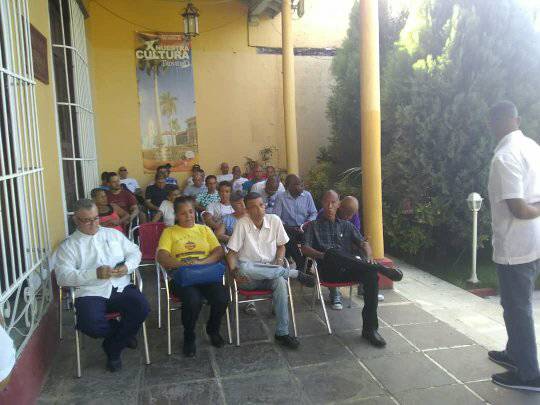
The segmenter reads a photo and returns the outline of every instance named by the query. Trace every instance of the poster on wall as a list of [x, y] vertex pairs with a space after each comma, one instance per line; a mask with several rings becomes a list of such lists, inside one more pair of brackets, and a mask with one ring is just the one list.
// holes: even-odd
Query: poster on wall
[[168, 163], [172, 166], [171, 170], [177, 172], [189, 171], [192, 165], [199, 161], [192, 62], [191, 43], [180, 33], [159, 33], [137, 32], [136, 37], [136, 49], [135, 49], [140, 117], [140, 126], [144, 171], [149, 173], [154, 172], [158, 166]]

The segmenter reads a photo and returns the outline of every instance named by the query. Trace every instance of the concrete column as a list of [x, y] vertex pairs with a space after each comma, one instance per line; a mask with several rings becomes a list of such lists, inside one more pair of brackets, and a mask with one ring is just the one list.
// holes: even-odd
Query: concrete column
[[292, 25], [292, 17], [291, 0], [282, 0], [282, 54], [283, 88], [284, 124], [286, 143], [287, 169], [289, 173], [299, 174], [299, 164], [298, 149], [295, 102], [295, 82], [294, 59], [294, 45]]
[[381, 148], [381, 123], [379, 57], [379, 35], [378, 0], [360, 0], [359, 20], [360, 36], [360, 85], [361, 115], [362, 181], [364, 232], [372, 247], [374, 258], [379, 259], [384, 258], [383, 221], [382, 216]]

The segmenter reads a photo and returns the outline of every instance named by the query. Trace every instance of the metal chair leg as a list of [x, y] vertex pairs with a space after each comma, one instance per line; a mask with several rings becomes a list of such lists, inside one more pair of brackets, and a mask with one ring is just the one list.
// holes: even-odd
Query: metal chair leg
[[157, 299], [158, 319], [158, 327], [160, 330], [162, 325], [161, 310], [161, 281], [161, 277], [160, 272], [158, 267], [156, 267], [157, 283]]
[[333, 333], [332, 332], [325, 304], [322, 292], [322, 288], [320, 286], [320, 281], [317, 269], [315, 272], [317, 286], [318, 286], [319, 299], [320, 299], [327, 327], [329, 335]]
[[348, 308], [352, 308], [352, 299], [353, 287], [352, 284], [349, 288], [349, 303]]
[[76, 374], [77, 378], [81, 378], [81, 366], [80, 349], [79, 332], [76, 328], [75, 331], [75, 335], [76, 355]]
[[226, 320], [227, 324], [228, 340], [229, 344], [232, 344], [232, 334], [230, 320], [230, 311], [229, 307], [227, 307], [226, 312]]
[[144, 321], [142, 325], [143, 332], [143, 336], [145, 355], [146, 363], [147, 365], [151, 364], [149, 352], [148, 342], [147, 335], [146, 323]]
[[167, 333], [168, 351], [168, 355], [171, 355], [172, 351], [171, 346], [171, 319], [170, 296], [168, 284], [166, 280], [165, 281], [166, 296], [167, 310]]
[[291, 311], [291, 315], [293, 326], [294, 337], [298, 337], [297, 330], [296, 321], [295, 317], [294, 304], [292, 296], [292, 292], [289, 279], [287, 279], [288, 292], [289, 296], [289, 300]]
[[235, 295], [235, 301], [234, 299], [235, 305], [235, 313], [236, 333], [236, 346], [240, 346], [240, 342], [239, 325], [239, 311], [238, 296], [238, 292], [236, 288], [235, 289], [234, 293]]
[[63, 294], [62, 287], [59, 287], [59, 302], [58, 306], [59, 312], [58, 316], [59, 322], [59, 339], [62, 340], [63, 338]]

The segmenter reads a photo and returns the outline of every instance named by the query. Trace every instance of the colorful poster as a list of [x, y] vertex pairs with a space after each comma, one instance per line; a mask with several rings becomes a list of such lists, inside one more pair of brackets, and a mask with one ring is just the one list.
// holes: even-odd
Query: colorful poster
[[180, 33], [146, 33], [138, 32], [136, 36], [136, 49], [137, 77], [140, 112], [140, 125], [142, 145], [143, 163], [145, 172], [154, 172], [159, 165], [170, 163], [174, 172], [189, 171], [192, 165], [199, 162], [198, 148], [191, 47], [191, 43]]

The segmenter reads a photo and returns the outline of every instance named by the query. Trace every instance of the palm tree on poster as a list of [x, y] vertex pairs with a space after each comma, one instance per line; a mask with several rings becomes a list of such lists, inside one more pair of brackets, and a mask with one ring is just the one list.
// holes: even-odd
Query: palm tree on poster
[[[157, 137], [155, 144], [155, 146], [159, 147], [163, 146], [161, 115], [159, 95], [158, 80], [159, 75], [163, 73], [167, 68], [162, 64], [160, 59], [138, 59], [138, 69], [144, 71], [149, 76], [153, 77], [153, 84], [155, 108], [156, 115]], [[144, 50], [146, 47], [145, 43], [138, 48], [139, 49]], [[150, 39], [145, 36], [144, 39]], [[154, 40], [158, 42], [158, 39]]]
[[176, 108], [176, 103], [178, 100], [178, 98], [174, 96], [169, 92], [161, 93], [160, 98], [161, 114], [166, 116], [169, 121], [169, 128], [172, 134], [173, 130], [172, 125], [173, 115], [176, 114], [177, 109]]

